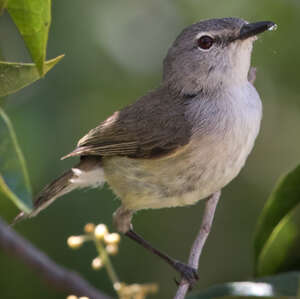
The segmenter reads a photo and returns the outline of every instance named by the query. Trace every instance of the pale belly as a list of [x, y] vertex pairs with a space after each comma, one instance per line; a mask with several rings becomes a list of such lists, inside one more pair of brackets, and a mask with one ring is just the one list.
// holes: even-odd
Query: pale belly
[[123, 206], [129, 209], [134, 210], [182, 206], [193, 204], [202, 199], [221, 189], [237, 176], [253, 146], [254, 137], [250, 138], [246, 137], [244, 141], [234, 146], [227, 146], [225, 140], [214, 143], [207, 143], [201, 147], [197, 142], [191, 144], [173, 157], [149, 160], [145, 159], [132, 159], [124, 157], [116, 157], [105, 159], [103, 165], [106, 180], [114, 192], [122, 201]]
[[[219, 111], [224, 108], [218, 119], [217, 126], [209, 132], [199, 134], [196, 132], [190, 143], [168, 157], [156, 159], [132, 159], [125, 157], [103, 158], [103, 167], [106, 180], [114, 192], [121, 199], [123, 207], [133, 210], [182, 206], [193, 204], [220, 190], [238, 175], [252, 149], [259, 130], [261, 117], [261, 105], [259, 97], [252, 85], [248, 84], [242, 92], [249, 95], [244, 98], [240, 96], [240, 91], [231, 90], [228, 94], [228, 101], [224, 107], [220, 107]], [[196, 112], [202, 110], [201, 106], [197, 111], [197, 103], [190, 108], [195, 112], [195, 118], [199, 117]], [[216, 121], [216, 117], [208, 123], [207, 128]], [[231, 101], [232, 107], [227, 108]], [[222, 104], [216, 101], [216, 105]]]

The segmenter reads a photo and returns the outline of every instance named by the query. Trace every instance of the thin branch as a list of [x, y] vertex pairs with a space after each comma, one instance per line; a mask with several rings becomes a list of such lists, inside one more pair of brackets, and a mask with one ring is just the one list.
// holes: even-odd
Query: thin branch
[[[221, 193], [220, 191], [215, 193], [208, 199], [206, 203], [202, 221], [200, 229], [198, 234], [194, 242], [190, 253], [188, 265], [198, 270], [199, 263], [199, 259], [203, 248], [210, 231], [214, 217], [215, 212]], [[190, 286], [188, 282], [184, 279], [182, 279], [174, 299], [181, 299], [185, 298], [185, 296]]]
[[0, 247], [9, 254], [19, 259], [29, 267], [37, 272], [38, 276], [52, 285], [55, 289], [66, 292], [67, 294], [71, 294], [79, 296], [86, 296], [92, 299], [111, 299], [108, 296], [100, 292], [75, 272], [70, 271], [63, 267], [56, 264], [46, 255], [31, 244], [31, 243], [20, 236], [12, 229], [0, 218]]

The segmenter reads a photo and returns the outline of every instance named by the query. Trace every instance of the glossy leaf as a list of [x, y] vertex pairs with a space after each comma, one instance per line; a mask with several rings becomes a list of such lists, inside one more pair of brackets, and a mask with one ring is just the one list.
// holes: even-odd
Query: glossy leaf
[[256, 272], [257, 276], [261, 276], [273, 274], [277, 272], [284, 263], [288, 255], [289, 251], [292, 246], [294, 241], [298, 235], [298, 231], [296, 225], [290, 221], [290, 217], [286, 216], [282, 220], [276, 227], [270, 236], [263, 249], [258, 259], [256, 266]]
[[217, 285], [206, 289], [196, 294], [192, 294], [187, 297], [189, 299], [206, 299], [231, 296], [238, 297], [251, 297], [255, 296], [271, 297], [292, 296], [296, 296], [298, 289], [300, 276], [300, 272], [291, 272], [269, 277], [267, 277], [251, 281], [239, 282], [234, 282]]
[[[31, 63], [20, 63], [0, 62], [0, 97], [2, 97], [15, 92], [30, 84], [34, 82], [40, 78], [39, 74], [35, 65]], [[62, 59], [64, 55], [61, 55], [53, 59], [45, 62], [45, 74], [57, 63]]]
[[15, 203], [17, 207], [27, 213], [31, 211], [32, 207], [32, 196], [30, 184], [25, 161], [21, 151], [12, 125], [8, 117], [0, 107], [0, 193], [3, 194]]
[[[271, 194], [263, 210], [259, 220], [254, 242], [255, 256], [255, 264], [256, 274], [260, 276], [273, 273], [279, 268], [280, 264], [283, 260], [296, 236], [296, 230], [288, 220], [290, 215], [300, 202], [300, 166], [296, 168], [280, 179], [274, 190]], [[275, 256], [277, 256], [278, 260], [274, 260]]]
[[10, 15], [17, 27], [24, 40], [33, 60], [35, 63], [41, 76], [45, 74], [44, 66], [44, 62], [46, 58], [46, 50], [51, 19], [51, 0], [9, 0], [7, 5], [7, 9]]

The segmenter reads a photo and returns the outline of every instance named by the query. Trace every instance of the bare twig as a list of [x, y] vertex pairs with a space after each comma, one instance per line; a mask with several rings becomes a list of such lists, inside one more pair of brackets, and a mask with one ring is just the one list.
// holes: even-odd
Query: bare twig
[[68, 270], [58, 265], [42, 252], [33, 246], [31, 243], [20, 236], [13, 230], [0, 218], [0, 248], [2, 248], [9, 254], [16, 257], [38, 273], [38, 276], [57, 289], [65, 292], [68, 294], [73, 294], [79, 296], [86, 296], [92, 299], [109, 299], [110, 297], [100, 292], [76, 273]]
[[[201, 225], [199, 232], [194, 242], [190, 253], [188, 265], [198, 270], [199, 263], [199, 259], [203, 248], [210, 231], [214, 216], [217, 204], [220, 197], [221, 193], [220, 191], [215, 193], [207, 200]], [[174, 299], [184, 299], [190, 285], [185, 279], [182, 279]]]

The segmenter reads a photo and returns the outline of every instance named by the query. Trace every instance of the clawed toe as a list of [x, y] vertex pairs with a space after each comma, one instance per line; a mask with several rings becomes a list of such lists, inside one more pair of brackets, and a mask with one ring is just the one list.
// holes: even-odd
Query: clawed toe
[[[191, 287], [194, 285], [199, 278], [197, 271], [197, 270], [186, 264], [180, 262], [176, 262], [174, 266], [175, 269], [181, 274], [183, 278], [187, 280]], [[176, 284], [179, 284], [177, 280], [175, 280]]]

